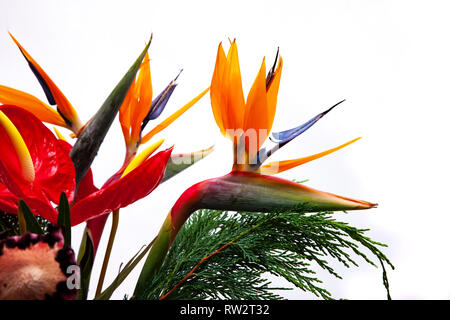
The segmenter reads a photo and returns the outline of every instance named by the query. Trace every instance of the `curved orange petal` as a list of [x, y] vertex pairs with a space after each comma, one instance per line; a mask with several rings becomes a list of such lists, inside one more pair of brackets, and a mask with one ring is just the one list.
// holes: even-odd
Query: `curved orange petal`
[[44, 90], [49, 100], [50, 104], [56, 104], [58, 107], [58, 109], [65, 118], [70, 122], [70, 127], [76, 134], [81, 127], [81, 123], [75, 110], [71, 104], [57, 86], [39, 65], [28, 53], [14, 37], [10, 32], [11, 38], [16, 44], [25, 58], [28, 62], [34, 74], [35, 74]]
[[121, 106], [119, 110], [119, 120], [122, 130], [125, 141], [127, 145], [130, 143], [131, 125], [131, 110], [133, 107], [132, 101], [134, 100], [135, 82], [136, 81], [133, 81]]
[[130, 109], [131, 135], [132, 142], [139, 140], [141, 133], [141, 126], [144, 119], [147, 115], [149, 113], [152, 102], [152, 87], [150, 67], [150, 62], [149, 58], [148, 51], [141, 65], [139, 73], [135, 84], [134, 93], [135, 94], [134, 98], [136, 103], [133, 108]]
[[243, 128], [243, 121], [245, 109], [245, 101], [242, 86], [241, 74], [239, 64], [238, 52], [237, 48], [236, 41], [233, 41], [227, 55], [227, 59], [223, 77], [222, 89], [223, 94], [223, 98], [225, 102], [222, 116], [224, 120], [224, 124], [225, 130], [229, 129], [234, 130]]
[[222, 90], [223, 82], [223, 76], [225, 68], [226, 62], [226, 56], [221, 43], [220, 42], [218, 49], [215, 67], [211, 83], [211, 87], [210, 96], [212, 109], [215, 120], [222, 134], [225, 135], [225, 129], [223, 115], [226, 107], [225, 102], [223, 96], [223, 88]]
[[64, 121], [57, 111], [53, 109], [45, 103], [40, 100], [32, 95], [9, 87], [0, 85], [0, 103], [5, 104], [11, 105], [15, 105], [29, 111], [35, 115], [41, 121], [68, 128], [67, 124]]
[[254, 130], [255, 138], [247, 141], [251, 144], [246, 143], [246, 150], [248, 150], [251, 160], [255, 156], [261, 146], [264, 142], [268, 134], [268, 128], [270, 120], [268, 117], [266, 90], [266, 72], [265, 59], [263, 59], [260, 69], [248, 95], [247, 102], [245, 108], [245, 113], [243, 129], [249, 137], [250, 132], [246, 130]]
[[277, 98], [280, 82], [283, 63], [282, 57], [280, 55], [278, 65], [275, 72], [273, 77], [270, 82], [267, 88], [267, 99], [268, 125], [267, 129], [269, 134], [270, 130], [271, 131], [276, 111]]
[[296, 159], [280, 161], [272, 162], [268, 164], [261, 167], [260, 172], [265, 175], [270, 175], [282, 172], [306, 163], [317, 159], [332, 153], [341, 149], [355, 142], [362, 138], [358, 137], [358, 138], [352, 140], [337, 147], [309, 156]]

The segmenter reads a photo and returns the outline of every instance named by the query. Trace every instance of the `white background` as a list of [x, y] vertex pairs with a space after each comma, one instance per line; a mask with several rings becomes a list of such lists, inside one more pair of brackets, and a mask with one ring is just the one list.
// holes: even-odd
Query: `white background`
[[[166, 117], [210, 84], [219, 41], [228, 44], [228, 37], [237, 38], [245, 93], [249, 90], [263, 57], [271, 64], [278, 46], [285, 62], [283, 71], [274, 130], [283, 130], [300, 124], [343, 98], [348, 100], [273, 158], [288, 159], [315, 153], [362, 135], [362, 140], [334, 154], [282, 174], [289, 179], [310, 179], [309, 186], [346, 196], [379, 203], [378, 209], [335, 215], [361, 228], [370, 228], [369, 236], [390, 245], [384, 251], [397, 268], [389, 273], [392, 297], [396, 299], [450, 299], [448, 188], [449, 175], [448, 124], [450, 101], [450, 22], [448, 1], [220, 1], [0, 1], [0, 83], [31, 93], [45, 101], [45, 96], [22, 56], [7, 34], [8, 29], [41, 65], [75, 106], [84, 122], [95, 112], [141, 51], [151, 32], [155, 34], [150, 50], [154, 97], [183, 67], [178, 86], [161, 119]], [[106, 284], [116, 275], [120, 262], [126, 262], [143, 245], [153, 239], [172, 204], [187, 187], [199, 181], [227, 173], [231, 167], [231, 152], [229, 144], [220, 134], [213, 119], [208, 95], [160, 136], [166, 138], [165, 146], [175, 145], [175, 152], [186, 152], [216, 145], [216, 151], [206, 159], [157, 189], [150, 196], [123, 210]], [[367, 265], [360, 260], [362, 267], [349, 269], [336, 266], [344, 280], [336, 279], [322, 272], [318, 273], [335, 297], [354, 299], [385, 299], [385, 293], [381, 280], [381, 270]], [[124, 143], [117, 121], [92, 165], [98, 187], [121, 166], [124, 154]], [[113, 297], [119, 299], [132, 292], [138, 273], [134, 272]], [[312, 299], [312, 295], [294, 290], [282, 293], [289, 299]], [[92, 280], [94, 290], [107, 236], [103, 239]], [[75, 244], [79, 241], [83, 226], [75, 228]], [[276, 285], [286, 284], [274, 278]]]

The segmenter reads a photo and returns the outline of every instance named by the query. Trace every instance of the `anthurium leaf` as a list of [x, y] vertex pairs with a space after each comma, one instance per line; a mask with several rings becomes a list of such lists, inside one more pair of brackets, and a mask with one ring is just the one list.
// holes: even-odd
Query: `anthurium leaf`
[[87, 300], [90, 278], [94, 260], [94, 248], [91, 237], [89, 232], [85, 232], [83, 237], [78, 256], [78, 263], [81, 269], [80, 280], [81, 286], [78, 292], [78, 300]]
[[58, 225], [62, 227], [64, 236], [64, 245], [70, 247], [71, 245], [71, 226], [70, 209], [69, 205], [68, 200], [64, 192], [62, 192], [60, 196], [60, 199], [58, 209]]
[[18, 217], [20, 229], [20, 233], [22, 234], [26, 232], [29, 232], [37, 234], [43, 234], [43, 231], [40, 226], [28, 205], [21, 199], [19, 200], [18, 209]]
[[70, 155], [75, 166], [77, 187], [81, 180], [87, 172], [91, 165], [113, 121], [116, 116], [125, 97], [137, 73], [151, 42], [151, 39], [135, 62], [109, 95], [103, 104], [80, 135], [70, 153]]

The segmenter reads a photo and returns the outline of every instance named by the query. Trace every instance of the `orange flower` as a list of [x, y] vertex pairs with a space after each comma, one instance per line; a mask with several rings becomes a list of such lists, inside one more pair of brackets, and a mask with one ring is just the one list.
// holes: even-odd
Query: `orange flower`
[[27, 110], [31, 112], [42, 121], [64, 127], [70, 130], [76, 135], [81, 134], [82, 125], [78, 116], [72, 105], [48, 75], [14, 37], [10, 35], [27, 61], [32, 71], [40, 83], [50, 105], [57, 105], [56, 111], [48, 105], [37, 98], [27, 93], [15, 89], [0, 85], [0, 103], [15, 105]]
[[[266, 73], [265, 58], [263, 60], [259, 71], [249, 93], [246, 102], [244, 100], [236, 41], [233, 41], [226, 57], [221, 43], [219, 46], [214, 73], [211, 84], [211, 103], [214, 116], [217, 124], [224, 135], [233, 140], [236, 147], [240, 144], [245, 149], [243, 155], [244, 159], [235, 159], [235, 162], [248, 160], [252, 158], [256, 155], [256, 151], [261, 147], [272, 127], [276, 109], [277, 97], [283, 62], [280, 57], [276, 71], [273, 67], [266, 80]], [[248, 137], [242, 145], [239, 140], [243, 133]]]
[[[266, 70], [265, 59], [263, 59], [260, 69], [248, 94], [246, 102], [244, 100], [236, 41], [233, 41], [226, 57], [221, 43], [219, 46], [211, 86], [211, 102], [213, 114], [217, 124], [224, 135], [232, 140], [234, 144], [234, 160], [233, 171], [250, 171], [265, 174], [275, 174], [289, 169], [324, 156], [340, 149], [358, 140], [354, 139], [340, 146], [309, 156], [291, 160], [273, 162], [262, 166], [263, 162], [279, 148], [305, 131], [338, 104], [318, 115], [303, 125], [281, 133], [274, 133], [273, 136], [281, 136], [282, 140], [276, 141], [277, 145], [268, 151], [261, 148], [272, 128], [276, 110], [277, 98], [283, 64], [282, 58], [277, 56], [274, 64], [266, 77]], [[272, 142], [277, 139], [271, 138]]]
[[144, 129], [150, 120], [158, 118], [164, 109], [169, 99], [177, 85], [175, 82], [178, 76], [152, 101], [152, 82], [150, 68], [150, 60], [147, 53], [140, 67], [139, 72], [129, 90], [119, 111], [119, 118], [126, 146], [126, 154], [123, 169], [133, 159], [137, 152], [140, 145], [149, 141], [155, 135], [172, 123], [197, 102], [208, 92], [209, 88], [203, 91], [184, 106], [175, 112], [146, 134], [143, 134]]
[[299, 126], [282, 132], [273, 133], [270, 139], [275, 145], [271, 148], [262, 147], [273, 124], [283, 62], [281, 56], [277, 65], [278, 52], [273, 66], [266, 77], [265, 59], [264, 59], [246, 100], [244, 102], [236, 42], [233, 41], [226, 57], [221, 44], [218, 49], [217, 58], [211, 84], [211, 104], [215, 120], [222, 133], [233, 141], [234, 149], [234, 162], [232, 171], [227, 175], [202, 181], [186, 189], [172, 207], [164, 222], [147, 258], [135, 289], [135, 295], [139, 296], [145, 291], [155, 274], [160, 268], [169, 249], [182, 226], [193, 212], [200, 209], [206, 209], [251, 212], [303, 212], [358, 210], [373, 208], [376, 204], [365, 201], [352, 199], [313, 189], [296, 182], [271, 176], [270, 175], [286, 170], [329, 154], [355, 142], [358, 138], [332, 149], [307, 157], [263, 165], [266, 159], [279, 149], [308, 129], [342, 101]]

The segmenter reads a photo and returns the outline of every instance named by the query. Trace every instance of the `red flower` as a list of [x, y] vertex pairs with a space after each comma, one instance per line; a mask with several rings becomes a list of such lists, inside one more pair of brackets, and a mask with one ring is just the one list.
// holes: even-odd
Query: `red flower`
[[[0, 159], [0, 210], [11, 213], [16, 213], [17, 203], [21, 197], [30, 207], [32, 211], [53, 223], [57, 221], [57, 212], [53, 205], [58, 203], [61, 192], [65, 192], [70, 202], [74, 202], [75, 180], [75, 170], [69, 154], [70, 145], [62, 140], [58, 140], [47, 127], [42, 124], [40, 120], [27, 111], [15, 106], [4, 106], [0, 106], [0, 151], [2, 155]], [[79, 193], [71, 210], [71, 221], [73, 226], [92, 218], [126, 206], [149, 194], [162, 180], [167, 162], [170, 157], [172, 147], [145, 159], [142, 163], [121, 179], [110, 183], [98, 190], [92, 185], [92, 173], [88, 173], [81, 183]]]

